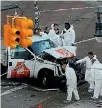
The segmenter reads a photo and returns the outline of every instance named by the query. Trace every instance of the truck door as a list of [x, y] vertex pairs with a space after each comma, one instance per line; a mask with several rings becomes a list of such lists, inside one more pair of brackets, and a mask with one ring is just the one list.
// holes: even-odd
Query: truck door
[[28, 50], [27, 50], [23, 48], [19, 47], [18, 49], [7, 49], [9, 50], [8, 57], [8, 71], [7, 78], [26, 78], [33, 77], [33, 73], [34, 63], [34, 59], [33, 61], [34, 57]]

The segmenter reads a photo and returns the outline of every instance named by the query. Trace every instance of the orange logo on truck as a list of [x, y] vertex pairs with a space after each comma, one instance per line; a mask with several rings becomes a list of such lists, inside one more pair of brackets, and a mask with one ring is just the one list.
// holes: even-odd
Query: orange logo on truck
[[71, 57], [75, 55], [64, 48], [62, 48], [55, 51], [66, 57]]
[[16, 64], [15, 69], [14, 68], [11, 72], [11, 78], [28, 78], [30, 75], [30, 71], [24, 63], [25, 62], [17, 62], [17, 66]]

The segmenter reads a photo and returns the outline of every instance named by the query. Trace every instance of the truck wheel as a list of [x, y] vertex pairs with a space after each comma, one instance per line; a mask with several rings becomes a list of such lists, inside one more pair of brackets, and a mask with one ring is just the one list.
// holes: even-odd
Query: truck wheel
[[53, 78], [53, 76], [49, 74], [47, 73], [49, 72], [43, 72], [39, 75], [39, 79], [37, 80], [39, 80], [42, 87], [47, 88], [52, 87], [52, 86], [53, 82], [52, 84]]
[[40, 77], [39, 79], [40, 81], [41, 86], [45, 88], [49, 87], [48, 86], [48, 81], [49, 83], [48, 79], [49, 81], [48, 76], [48, 74], [47, 76], [44, 72]]
[[45, 87], [47, 87], [48, 80], [47, 82], [48, 79], [47, 76], [43, 76], [42, 79], [42, 85]]

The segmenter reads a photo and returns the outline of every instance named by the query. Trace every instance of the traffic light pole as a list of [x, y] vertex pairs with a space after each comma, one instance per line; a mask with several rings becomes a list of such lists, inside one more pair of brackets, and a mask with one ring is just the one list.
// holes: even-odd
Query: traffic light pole
[[37, 0], [35, 1], [34, 2], [34, 16], [35, 28], [39, 28], [39, 13], [38, 8], [38, 4]]
[[102, 14], [102, 12], [99, 11], [99, 7], [97, 13], [96, 11], [97, 17], [97, 22], [101, 23], [99, 22], [101, 22], [100, 14]]
[[99, 7], [97, 12], [95, 12], [97, 15], [97, 19], [96, 23], [95, 32], [94, 36], [95, 38], [98, 42], [102, 42], [102, 22], [100, 14], [102, 14], [102, 11]]

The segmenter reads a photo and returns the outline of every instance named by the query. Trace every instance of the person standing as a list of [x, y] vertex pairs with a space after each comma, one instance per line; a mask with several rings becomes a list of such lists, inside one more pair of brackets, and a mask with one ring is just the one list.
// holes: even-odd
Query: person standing
[[65, 72], [66, 79], [67, 93], [67, 100], [64, 101], [64, 103], [66, 103], [71, 102], [72, 98], [72, 94], [74, 94], [75, 98], [77, 101], [80, 100], [80, 99], [77, 88], [77, 81], [76, 74], [74, 69], [70, 67], [70, 65], [66, 63], [65, 62], [62, 66], [62, 68]]
[[54, 23], [53, 26], [53, 28], [49, 31], [48, 35], [51, 40], [53, 40], [56, 36], [56, 31], [58, 31], [58, 24]]
[[75, 33], [75, 31], [73, 25], [69, 24], [70, 23], [65, 23], [65, 28], [62, 32], [61, 35], [64, 39], [65, 44], [66, 46], [70, 46], [74, 45], [75, 41], [75, 36], [76, 38]]
[[92, 80], [94, 81], [95, 84], [94, 87], [94, 92], [93, 97], [90, 98], [94, 99], [98, 99], [100, 95], [101, 97], [102, 95], [102, 64], [98, 61], [94, 59], [92, 60], [93, 64], [91, 68], [92, 68], [91, 71], [93, 75], [92, 79], [93, 78]]
[[51, 41], [58, 46], [61, 46], [60, 43], [61, 45], [60, 40], [60, 35], [58, 27], [58, 24], [54, 23], [52, 26], [52, 29], [49, 31], [48, 36]]
[[44, 32], [40, 32], [40, 34], [42, 37], [42, 38], [46, 39], [50, 38], [48, 36], [49, 31], [49, 27], [45, 27]]
[[[91, 89], [94, 88], [94, 83], [90, 80], [91, 78], [91, 71], [92, 61], [90, 60], [95, 59], [97, 60], [96, 55], [93, 54], [93, 52], [88, 52], [88, 56], [87, 56], [84, 58], [77, 61], [76, 60], [76, 64], [85, 62], [86, 63], [86, 67], [85, 78], [85, 82], [86, 80], [89, 84], [89, 90], [87, 91], [91, 92]], [[93, 91], [93, 90], [92, 89], [92, 91]]]

